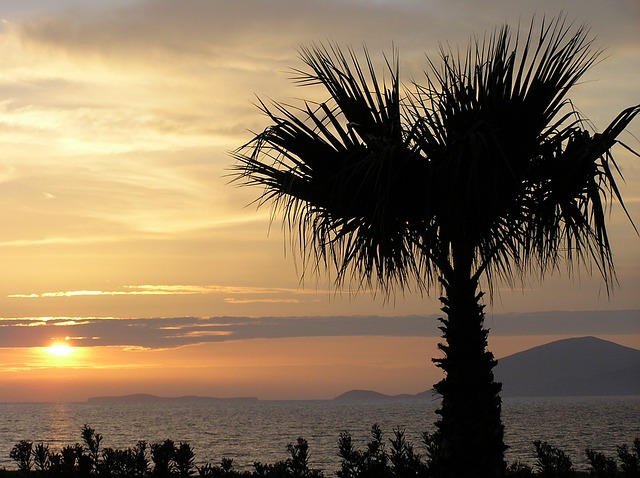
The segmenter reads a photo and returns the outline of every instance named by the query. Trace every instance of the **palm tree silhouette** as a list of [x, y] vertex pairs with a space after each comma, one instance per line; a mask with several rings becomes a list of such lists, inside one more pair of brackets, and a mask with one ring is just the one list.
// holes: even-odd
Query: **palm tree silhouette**
[[492, 369], [497, 362], [487, 348], [481, 282], [491, 295], [497, 281], [511, 285], [535, 270], [540, 279], [564, 262], [570, 267], [597, 268], [609, 290], [616, 277], [605, 222], [605, 207], [616, 200], [624, 207], [614, 176], [620, 173], [610, 152], [621, 132], [640, 111], [640, 105], [623, 110], [602, 133], [591, 133], [587, 121], [574, 108], [566, 94], [599, 57], [584, 26], [575, 28], [563, 16], [537, 26], [532, 22], [526, 35], [513, 35], [507, 26], [474, 43], [463, 53], [440, 49], [441, 67], [430, 61], [425, 85], [399, 86], [397, 54], [386, 61], [385, 78], [379, 80], [366, 48], [363, 62], [353, 50], [344, 51], [334, 45], [318, 45], [300, 50], [307, 70], [295, 70], [295, 80], [302, 85], [322, 85], [330, 97], [323, 103], [306, 102], [300, 107], [277, 103], [259, 105], [272, 124], [235, 152], [234, 178], [242, 184], [263, 187], [258, 204], [272, 203], [281, 215], [307, 266], [337, 271], [336, 286], [349, 282], [388, 294], [401, 290], [443, 291], [443, 357], [433, 360], [446, 374], [434, 389], [442, 396], [436, 435], [439, 465], [447, 477], [501, 477], [505, 470], [500, 384], [494, 382]]

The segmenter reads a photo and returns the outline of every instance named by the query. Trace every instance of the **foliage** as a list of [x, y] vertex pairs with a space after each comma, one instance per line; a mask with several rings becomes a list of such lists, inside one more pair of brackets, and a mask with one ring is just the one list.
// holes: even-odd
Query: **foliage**
[[[146, 441], [139, 441], [133, 448], [119, 449], [98, 447], [103, 437], [85, 425], [82, 436], [86, 446], [78, 444], [64, 446], [59, 453], [52, 451], [47, 444], [22, 440], [13, 447], [9, 455], [17, 464], [19, 473], [46, 478], [180, 478], [192, 476], [196, 472], [200, 478], [324, 478], [324, 472], [310, 467], [310, 454], [308, 442], [301, 437], [286, 446], [289, 458], [271, 463], [254, 462], [253, 470], [235, 471], [233, 459], [223, 457], [218, 465], [207, 464], [196, 465], [194, 452], [190, 444], [181, 442], [177, 445], [170, 439], [147, 446]], [[424, 455], [417, 453], [401, 428], [394, 429], [392, 437], [386, 440], [380, 426], [373, 424], [370, 436], [363, 449], [357, 449], [349, 432], [341, 432], [338, 441], [338, 455], [341, 460], [339, 469], [333, 473], [339, 478], [443, 478], [440, 443], [436, 434], [423, 433]], [[507, 466], [506, 478], [567, 478], [575, 475], [571, 460], [563, 451], [542, 441], [533, 442], [537, 458], [536, 469], [517, 461]], [[638, 478], [639, 474], [640, 438], [636, 438], [631, 447], [625, 444], [617, 447], [622, 473], [616, 473], [617, 461], [591, 449], [585, 451], [592, 468], [591, 473], [597, 478]], [[154, 464], [153, 468], [149, 467], [150, 461]], [[150, 460], [147, 453], [150, 448]]]
[[308, 443], [303, 437], [298, 437], [297, 441], [295, 445], [291, 443], [287, 445], [287, 450], [291, 456], [288, 460], [288, 466], [294, 478], [301, 478], [311, 476], [312, 472], [309, 468], [309, 450]]
[[121, 477], [141, 478], [145, 476], [148, 470], [149, 461], [146, 456], [146, 442], [140, 441], [132, 448], [128, 448], [124, 450], [109, 448], [105, 448], [102, 452], [101, 457], [101, 461], [96, 464], [96, 470], [98, 475], [102, 477], [114, 478]]
[[351, 435], [347, 432], [341, 432], [338, 444], [339, 450], [338, 454], [341, 459], [341, 468], [335, 474], [340, 478], [404, 478], [432, 476], [434, 471], [430, 469], [430, 461], [424, 462], [420, 454], [415, 453], [413, 445], [406, 440], [405, 431], [399, 428], [394, 430], [394, 436], [389, 441], [391, 451], [387, 451], [382, 431], [378, 425], [374, 424], [371, 430], [370, 439], [366, 445], [365, 450], [361, 451], [355, 449]]
[[103, 438], [101, 434], [96, 434], [94, 429], [85, 424], [82, 429], [81, 434], [82, 437], [93, 461], [94, 466], [98, 463], [100, 454], [100, 445]]
[[84, 453], [85, 449], [81, 444], [77, 443], [76, 444], [64, 446], [61, 451], [61, 460], [60, 464], [63, 476], [74, 476], [72, 475], [88, 476], [92, 470], [94, 465], [91, 456]]
[[434, 476], [438, 476], [443, 475], [443, 460], [442, 456], [441, 441], [439, 438], [439, 432], [432, 433], [424, 432], [423, 435], [423, 443], [426, 449], [426, 460], [425, 465], [431, 471]]
[[338, 455], [341, 459], [341, 469], [337, 472], [338, 478], [358, 478], [367, 477], [380, 478], [389, 476], [389, 456], [386, 451], [382, 431], [378, 425], [374, 424], [371, 429], [371, 435], [364, 451], [356, 450], [354, 447], [351, 435], [347, 432], [342, 432], [339, 437], [338, 447], [339, 449]]
[[405, 433], [403, 429], [398, 428], [394, 430], [394, 437], [390, 440], [391, 446], [391, 451], [389, 459], [391, 463], [391, 471], [393, 476], [398, 477], [407, 477], [405, 478], [427, 476], [427, 467], [422, 463], [420, 454], [415, 453], [412, 444], [406, 441]]
[[621, 466], [626, 478], [636, 478], [640, 477], [640, 437], [633, 440], [633, 448], [630, 450], [626, 443], [617, 447], [618, 456], [622, 462]]
[[340, 478], [356, 478], [360, 476], [360, 472], [362, 465], [362, 460], [361, 453], [354, 448], [352, 437], [347, 431], [340, 433], [338, 441], [338, 455], [341, 459], [341, 468], [335, 474]]
[[533, 441], [537, 457], [536, 464], [539, 476], [546, 478], [569, 478], [574, 476], [574, 471], [571, 459], [561, 450], [549, 444], [545, 441]]
[[154, 463], [153, 476], [160, 478], [165, 478], [171, 475], [175, 467], [174, 459], [176, 452], [176, 448], [174, 442], [170, 438], [161, 443], [155, 443], [151, 445], [151, 459]]
[[180, 442], [179, 446], [175, 449], [174, 454], [175, 467], [180, 477], [189, 477], [195, 471], [194, 459], [195, 455], [191, 446], [187, 443]]
[[615, 458], [608, 457], [603, 453], [595, 451], [591, 449], [586, 449], [585, 453], [591, 466], [593, 475], [597, 478], [615, 478], [617, 475], [617, 464]]
[[271, 478], [321, 478], [325, 475], [320, 471], [309, 468], [309, 451], [308, 443], [303, 437], [298, 437], [296, 444], [290, 443], [286, 446], [290, 456], [288, 459], [271, 464], [263, 464], [260, 462], [254, 462], [254, 474], [256, 477]]
[[248, 472], [239, 472], [233, 469], [233, 459], [223, 457], [221, 460], [220, 465], [214, 465], [207, 463], [200, 467], [196, 467], [201, 478], [233, 478], [248, 477], [252, 474]]
[[49, 446], [43, 443], [38, 443], [35, 447], [33, 453], [34, 463], [37, 471], [43, 472], [49, 469], [51, 463]]
[[130, 476], [143, 478], [148, 470], [149, 462], [146, 455], [147, 444], [144, 440], [139, 440], [133, 449], [128, 449], [128, 456], [130, 463]]
[[609, 285], [614, 269], [605, 226], [605, 206], [610, 199], [623, 203], [615, 181], [616, 166], [610, 151], [627, 124], [640, 112], [640, 105], [623, 110], [601, 134], [585, 130], [587, 123], [566, 96], [599, 57], [586, 27], [573, 28], [562, 16], [515, 35], [506, 26], [470, 43], [466, 53], [441, 49], [439, 66], [430, 60], [425, 83], [401, 89], [397, 54], [387, 60], [386, 81], [380, 79], [365, 48], [363, 61], [351, 48], [345, 52], [335, 45], [301, 48], [301, 58], [307, 70], [295, 70], [295, 80], [302, 86], [321, 85], [329, 98], [320, 104], [308, 101], [297, 107], [282, 103], [258, 104], [272, 124], [234, 152], [234, 177], [240, 184], [261, 187], [258, 204], [271, 203], [281, 214], [301, 257], [317, 268], [335, 268], [338, 284], [346, 280], [386, 291], [396, 288], [436, 289], [463, 260], [477, 278], [484, 273], [490, 288], [496, 278], [510, 282], [538, 268], [542, 274], [556, 269], [560, 263], [595, 265]]
[[507, 468], [507, 476], [511, 478], [532, 478], [535, 476], [532, 467], [526, 464], [522, 463], [518, 461], [511, 463]]
[[33, 443], [22, 439], [19, 443], [15, 444], [10, 453], [10, 458], [16, 461], [18, 465], [18, 469], [22, 472], [27, 473], [31, 470], [32, 462], [32, 451]]

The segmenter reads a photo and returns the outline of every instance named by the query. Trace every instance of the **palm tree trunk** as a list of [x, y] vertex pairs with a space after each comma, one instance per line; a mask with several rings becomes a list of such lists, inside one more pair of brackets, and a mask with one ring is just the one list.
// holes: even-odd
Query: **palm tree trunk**
[[484, 328], [484, 306], [479, 303], [483, 293], [477, 291], [477, 280], [454, 277], [452, 282], [444, 281], [446, 296], [441, 299], [447, 318], [441, 318], [441, 328], [446, 344], [438, 344], [445, 357], [433, 360], [445, 373], [445, 378], [433, 387], [442, 397], [442, 407], [436, 412], [441, 416], [437, 423], [437, 438], [441, 453], [439, 466], [446, 477], [466, 478], [499, 477], [504, 476], [506, 468], [504, 457], [503, 427], [500, 416], [501, 408], [500, 390], [502, 384], [494, 382], [492, 369], [498, 363], [487, 349], [488, 330]]

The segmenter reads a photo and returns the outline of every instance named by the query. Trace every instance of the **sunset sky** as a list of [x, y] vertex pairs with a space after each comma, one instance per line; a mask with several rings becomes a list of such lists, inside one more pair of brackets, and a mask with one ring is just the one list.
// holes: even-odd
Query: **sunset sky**
[[[300, 98], [317, 97], [322, 91], [293, 85], [290, 68], [300, 68], [299, 47], [329, 41], [358, 50], [365, 44], [377, 63], [396, 48], [400, 56], [401, 80], [422, 82], [428, 58], [437, 59], [438, 44], [466, 47], [470, 38], [501, 26], [565, 12], [569, 20], [590, 25], [596, 46], [605, 50], [602, 58], [570, 96], [575, 106], [601, 130], [624, 108], [640, 103], [640, 2], [636, 0], [547, 0], [534, 2], [499, 0], [484, 2], [436, 0], [186, 0], [2, 0], [0, 10], [0, 401], [84, 400], [90, 396], [144, 392], [165, 395], [257, 396], [262, 399], [329, 398], [356, 387], [391, 393], [416, 393], [430, 388], [440, 375], [429, 360], [437, 354], [438, 291], [427, 297], [411, 291], [386, 301], [368, 291], [336, 291], [329, 275], [302, 274], [300, 262], [285, 240], [278, 217], [271, 223], [269, 209], [250, 205], [261, 191], [229, 185], [230, 152], [268, 124], [255, 106], [256, 97], [295, 104]], [[594, 335], [640, 349], [640, 239], [618, 206], [613, 208], [609, 222], [619, 283], [609, 298], [600, 278], [582, 270], [570, 275], [564, 270], [540, 283], [536, 277], [514, 290], [502, 286], [486, 308], [491, 347], [497, 358], [562, 337]], [[630, 215], [640, 226], [640, 160], [620, 146], [613, 150], [625, 179], [620, 186]], [[640, 150], [640, 119], [619, 138], [633, 149]], [[56, 343], [71, 345], [71, 349], [48, 347]]]

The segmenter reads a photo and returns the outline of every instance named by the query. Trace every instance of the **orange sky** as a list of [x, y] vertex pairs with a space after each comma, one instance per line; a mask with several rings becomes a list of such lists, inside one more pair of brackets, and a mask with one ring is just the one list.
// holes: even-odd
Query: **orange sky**
[[[334, 0], [325, 2], [239, 0], [235, 2], [150, 0], [84, 1], [8, 0], [0, 5], [0, 152], [0, 265], [0, 400], [83, 400], [94, 394], [146, 392], [168, 394], [248, 395], [263, 398], [327, 398], [351, 388], [371, 388], [388, 393], [421, 392], [439, 377], [428, 359], [436, 353], [437, 330], [414, 332], [409, 321], [401, 335], [391, 337], [394, 323], [377, 324], [380, 318], [427, 316], [433, 330], [439, 307], [437, 292], [426, 298], [410, 292], [387, 303], [365, 291], [335, 293], [329, 276], [300, 278], [300, 265], [285, 243], [278, 220], [270, 226], [269, 211], [247, 206], [259, 192], [229, 185], [230, 152], [267, 124], [253, 104], [256, 96], [290, 102], [319, 93], [293, 86], [287, 68], [298, 67], [297, 47], [328, 39], [358, 48], [363, 42], [379, 60], [395, 46], [399, 50], [402, 78], [419, 80], [426, 67], [425, 54], [435, 58], [438, 42], [464, 46], [473, 33], [481, 34], [503, 23], [566, 11], [570, 19], [590, 23], [605, 54], [571, 96], [577, 108], [602, 129], [623, 108], [639, 102], [640, 5], [632, 0], [572, 2], [568, 0], [527, 3], [496, 0], [485, 2], [480, 13], [471, 1], [444, 2]], [[547, 311], [544, 331], [527, 323], [491, 338], [497, 357], [561, 337], [591, 334], [640, 348], [640, 312], [597, 324], [554, 320], [558, 311], [595, 311], [604, 319], [613, 311], [640, 310], [640, 240], [618, 207], [611, 212], [610, 227], [620, 286], [609, 299], [599, 279], [582, 270], [570, 279], [565, 271], [540, 283], [534, 280], [515, 291], [503, 287], [487, 309], [488, 319], [503, 324], [513, 315]], [[250, 333], [255, 324], [234, 328], [228, 340], [214, 341], [216, 329], [208, 322], [206, 335], [190, 324], [189, 341], [165, 344], [148, 343], [125, 330], [106, 344], [110, 323], [107, 319], [145, 319], [163, 325], [178, 317], [298, 318], [297, 336], [286, 336], [282, 323], [262, 322], [258, 332]], [[640, 224], [640, 160], [620, 147], [614, 152], [627, 182], [620, 185], [632, 218]], [[63, 327], [69, 343], [83, 346], [67, 359], [41, 353]], [[362, 335], [344, 325], [304, 322], [306, 317], [379, 316], [358, 326]], [[640, 121], [636, 120], [620, 139], [640, 150]], [[57, 325], [33, 327], [47, 318]]]

